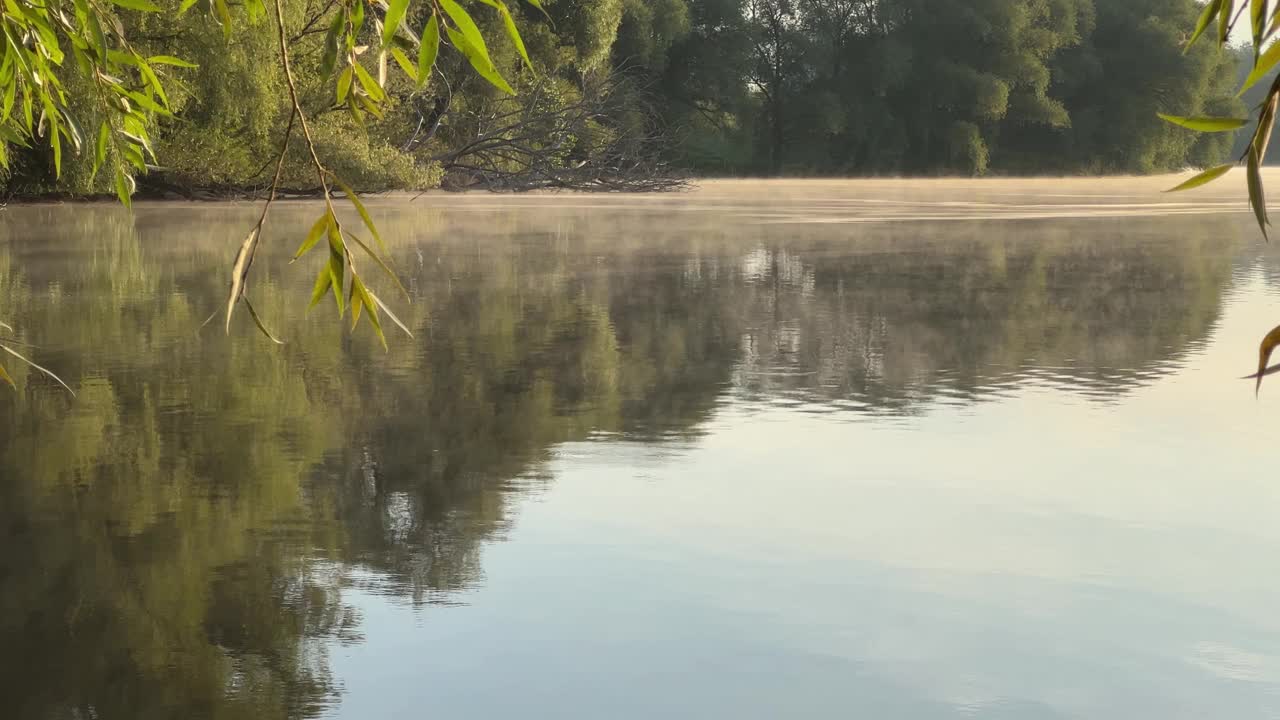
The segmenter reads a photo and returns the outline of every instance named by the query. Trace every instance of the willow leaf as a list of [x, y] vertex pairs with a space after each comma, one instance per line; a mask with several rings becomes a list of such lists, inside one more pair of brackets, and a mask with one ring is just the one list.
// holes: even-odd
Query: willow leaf
[[230, 288], [226, 304], [226, 313], [225, 330], [228, 334], [232, 317], [236, 303], [242, 297], [244, 290], [244, 283], [251, 265], [260, 229], [259, 225], [255, 226], [246, 237], [237, 253], [233, 264]]
[[386, 14], [383, 21], [382, 43], [385, 47], [390, 44], [392, 39], [398, 30], [405, 16], [409, 4], [409, 0], [390, 0]]
[[7, 345], [0, 344], [0, 349], [17, 358], [29, 366], [38, 371], [53, 379], [65, 389], [74, 397], [76, 394], [60, 377], [51, 371], [37, 364], [19, 353]]
[[375, 261], [384, 272], [392, 281], [408, 301], [409, 294], [397, 275], [389, 265], [385, 261], [357, 236], [348, 231], [347, 235], [352, 240], [371, 258]]
[[1231, 164], [1224, 164], [1206, 170], [1198, 174], [1165, 192], [1175, 192], [1187, 190], [1202, 186], [1207, 184], [1227, 173], [1234, 166]]
[[1157, 113], [1159, 117], [1166, 121], [1182, 127], [1201, 132], [1222, 132], [1234, 130], [1244, 126], [1248, 122], [1247, 118], [1192, 117], [1177, 116], [1161, 113]]
[[271, 341], [278, 345], [283, 345], [284, 342], [275, 337], [266, 327], [246, 295], [242, 299], [250, 315], [258, 329]]
[[290, 262], [295, 261], [310, 251], [325, 234], [332, 217], [327, 210], [313, 225], [305, 239]]
[[380, 298], [370, 290], [366, 289], [369, 296], [374, 302], [393, 322], [405, 332], [408, 337], [413, 338], [413, 334], [409, 329], [388, 307]]
[[1237, 97], [1241, 96], [1251, 87], [1268, 76], [1280, 61], [1280, 43], [1274, 43], [1255, 60], [1253, 67], [1237, 93]]
[[1269, 240], [1267, 229], [1269, 222], [1266, 211], [1265, 196], [1260, 173], [1260, 163], [1256, 147], [1251, 147], [1248, 152], [1247, 172], [1249, 201], [1265, 240]]
[[437, 58], [440, 40], [438, 19], [433, 12], [424, 29], [420, 43], [418, 61], [417, 88], [422, 88], [428, 81]]

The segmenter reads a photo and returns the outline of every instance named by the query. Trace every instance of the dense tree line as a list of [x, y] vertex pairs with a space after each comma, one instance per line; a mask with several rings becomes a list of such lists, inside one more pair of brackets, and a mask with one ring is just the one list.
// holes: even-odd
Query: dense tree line
[[[687, 0], [687, 23], [668, 41], [637, 44], [631, 37], [659, 38], [663, 28], [644, 29], [649, 17], [624, 15], [614, 63], [643, 62], [655, 80], [673, 124], [682, 128], [679, 155], [692, 167], [707, 172], [870, 174], [894, 173], [1075, 172], [1154, 172], [1221, 161], [1228, 154], [1229, 136], [1200, 136], [1160, 122], [1157, 111], [1187, 115], [1243, 113], [1243, 106], [1232, 99], [1238, 57], [1205, 44], [1182, 51], [1200, 8], [1193, 0]], [[653, 46], [670, 48], [654, 61]]]
[[[494, 14], [474, 13], [491, 42], [492, 59], [517, 93], [511, 97], [468, 69], [461, 54], [443, 54], [425, 88], [380, 66], [372, 51], [360, 61], [385, 82], [388, 98], [379, 117], [355, 117], [334, 98], [333, 71], [325, 72], [325, 36], [339, 5], [331, 0], [287, 0], [285, 21], [304, 106], [314, 120], [317, 147], [334, 172], [364, 190], [429, 188], [438, 185], [516, 189], [548, 186], [630, 188], [629, 183], [686, 169], [699, 174], [961, 174], [1055, 172], [1153, 172], [1224, 161], [1233, 139], [1229, 134], [1203, 136], [1160, 122], [1155, 113], [1226, 115], [1244, 111], [1233, 97], [1239, 56], [1202, 44], [1183, 50], [1200, 8], [1194, 0], [547, 0], [544, 13], [525, 3], [514, 9], [531, 61], [527, 68]], [[156, 191], [241, 190], [266, 186], [290, 110], [271, 14], [236, 16], [234, 33], [217, 32], [206, 13], [179, 11], [179, 0], [166, 0], [157, 14], [115, 10], [122, 33], [145, 54], [180, 56], [197, 67], [163, 67], [173, 116], [156, 119], [154, 167], [141, 184]], [[50, 148], [38, 143], [17, 152], [4, 180], [13, 193], [111, 191], [109, 178], [94, 178], [92, 152], [63, 159], [63, 176], [55, 181]], [[306, 149], [298, 141], [285, 170], [284, 187], [303, 191], [315, 183], [306, 170]], [[83, 127], [95, 128], [93, 105], [76, 102], [76, 83], [89, 82], [72, 74], [67, 87]], [[429, 9], [411, 7], [407, 27], [422, 27]], [[384, 3], [374, 1], [370, 13], [386, 12]]]

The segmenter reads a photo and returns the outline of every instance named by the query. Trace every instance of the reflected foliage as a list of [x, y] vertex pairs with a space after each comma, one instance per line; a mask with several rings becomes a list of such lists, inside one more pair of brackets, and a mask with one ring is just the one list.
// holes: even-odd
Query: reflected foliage
[[[359, 583], [421, 603], [450, 602], [483, 580], [482, 547], [509, 531], [521, 497], [550, 482], [555, 447], [604, 435], [650, 441], [694, 439], [722, 402], [797, 402], [878, 412], [919, 412], [942, 398], [978, 399], [1035, 379], [1033, 367], [1061, 366], [1052, 383], [1090, 393], [1122, 393], [1172, 362], [1211, 327], [1232, 269], [1221, 246], [1154, 240], [1172, 227], [1155, 220], [1149, 234], [1112, 232], [1099, 225], [971, 224], [941, 247], [931, 226], [754, 225], [722, 213], [683, 212], [677, 198], [644, 210], [579, 210], [572, 201], [541, 200], [541, 209], [494, 209], [475, 198], [445, 211], [370, 204], [414, 301], [401, 316], [415, 334], [384, 352], [375, 337], [345, 335], [322, 312], [308, 317], [295, 301], [307, 273], [286, 270], [291, 247], [268, 236], [254, 276], [255, 305], [288, 341], [278, 352], [193, 329], [221, 302], [225, 288], [204, 270], [224, 255], [227, 232], [252, 220], [252, 207], [141, 208], [14, 208], [0, 220], [0, 296], [22, 334], [80, 395], [76, 402], [28, 369], [0, 410], [0, 681], [15, 718], [313, 717], [339, 697], [325, 660], [332, 643], [359, 641], [360, 615], [343, 603], [343, 588]], [[287, 206], [282, 228], [316, 209]]]

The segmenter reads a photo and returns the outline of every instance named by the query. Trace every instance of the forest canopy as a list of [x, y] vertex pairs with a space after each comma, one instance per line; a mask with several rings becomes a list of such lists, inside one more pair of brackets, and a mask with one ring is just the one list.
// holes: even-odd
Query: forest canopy
[[[327, 33], [351, 4], [327, 0], [283, 0], [293, 70], [318, 151], [329, 170], [359, 190], [487, 187], [498, 190], [568, 187], [660, 189], [661, 179], [689, 172], [700, 175], [824, 175], [1160, 172], [1227, 162], [1233, 134], [1200, 135], [1160, 121], [1157, 112], [1217, 116], [1244, 114], [1244, 104], [1235, 98], [1241, 56], [1203, 43], [1185, 46], [1201, 7], [1193, 0], [549, 0], [509, 4], [523, 47], [512, 42], [487, 0], [461, 2], [476, 18], [506, 89], [469, 68], [464, 53], [440, 52], [434, 71], [417, 83], [409, 74], [418, 37], [397, 56], [378, 51], [381, 23], [367, 22], [358, 32], [353, 64], [385, 89], [377, 113], [359, 117], [338, 100], [344, 66], [331, 62]], [[124, 170], [141, 188], [163, 193], [242, 192], [266, 187], [292, 110], [278, 53], [276, 19], [260, 5], [160, 0], [155, 12], [139, 11], [149, 0], [92, 4], [140, 57], [182, 59], [157, 65], [168, 111], [147, 117], [149, 155]], [[81, 146], [9, 142], [3, 182], [10, 195], [116, 193], [111, 173], [97, 173], [92, 135], [104, 111], [92, 101], [94, 80], [66, 61], [62, 76]], [[295, 138], [288, 148], [281, 186], [303, 192], [316, 189], [305, 146]], [[433, 4], [411, 3], [404, 27], [425, 28]], [[389, 6], [376, 0], [355, 5], [382, 21]]]

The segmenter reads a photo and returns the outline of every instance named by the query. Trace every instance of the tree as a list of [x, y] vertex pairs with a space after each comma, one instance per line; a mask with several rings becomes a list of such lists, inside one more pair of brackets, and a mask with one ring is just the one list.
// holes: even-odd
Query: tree
[[[11, 146], [26, 147], [39, 142], [49, 148], [54, 179], [62, 175], [64, 150], [93, 155], [90, 181], [101, 171], [111, 176], [119, 199], [127, 206], [136, 187], [135, 173], [145, 173], [156, 156], [149, 132], [156, 118], [171, 115], [174, 106], [162, 78], [171, 67], [191, 68], [195, 65], [172, 55], [147, 55], [139, 51], [113, 8], [95, 0], [52, 1], [12, 0], [0, 13], [4, 37], [0, 67], [0, 167], [8, 168]], [[326, 208], [297, 251], [299, 259], [325, 238], [329, 256], [317, 276], [311, 304], [332, 294], [341, 318], [349, 307], [353, 330], [363, 313], [385, 346], [381, 315], [409, 331], [372, 289], [356, 263], [367, 258], [403, 292], [398, 278], [387, 262], [381, 235], [353, 188], [322, 161], [313, 127], [314, 116], [307, 113], [294, 67], [289, 24], [302, 8], [274, 0], [274, 36], [279, 74], [288, 97], [286, 129], [276, 154], [274, 175], [261, 214], [235, 255], [224, 323], [228, 332], [235, 309], [242, 303], [261, 332], [276, 343], [246, 295], [249, 275], [269, 212], [282, 183], [294, 133], [298, 132]], [[348, 112], [355, 123], [382, 117], [387, 105], [390, 63], [420, 88], [435, 71], [441, 46], [456, 50], [480, 76], [504, 93], [515, 93], [492, 60], [485, 37], [470, 12], [455, 0], [426, 0], [412, 8], [426, 23], [409, 25], [410, 0], [370, 5], [363, 0], [335, 0], [301, 27], [303, 36], [323, 18], [327, 26], [322, 45], [321, 76], [333, 83], [332, 103]], [[207, 30], [220, 26], [224, 43], [248, 30], [250, 43], [265, 51], [266, 36], [255, 31], [269, 12], [263, 0], [247, 0], [234, 17], [226, 0], [183, 0], [175, 14], [180, 18], [197, 4], [208, 17]], [[509, 39], [527, 66], [533, 67], [510, 9], [500, 0], [479, 0], [496, 12]], [[335, 209], [334, 190], [340, 190], [358, 212], [368, 233], [364, 238], [342, 223]], [[161, 8], [148, 0], [112, 0], [122, 12], [160, 15]], [[30, 364], [9, 343], [0, 348]], [[7, 371], [0, 370], [0, 380], [14, 382]], [[163, 20], [145, 28], [167, 27]], [[541, 0], [528, 1], [541, 10]]]

